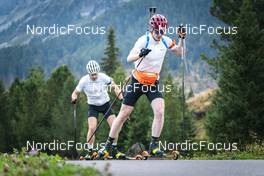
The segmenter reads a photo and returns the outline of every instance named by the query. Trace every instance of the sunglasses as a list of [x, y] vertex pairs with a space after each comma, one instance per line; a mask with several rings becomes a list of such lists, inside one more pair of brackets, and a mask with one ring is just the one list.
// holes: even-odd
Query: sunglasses
[[164, 35], [164, 33], [165, 33], [163, 29], [154, 29], [155, 34], [160, 35]]
[[93, 73], [89, 75], [92, 76], [93, 76], [93, 77], [98, 75], [96, 74], [98, 73]]

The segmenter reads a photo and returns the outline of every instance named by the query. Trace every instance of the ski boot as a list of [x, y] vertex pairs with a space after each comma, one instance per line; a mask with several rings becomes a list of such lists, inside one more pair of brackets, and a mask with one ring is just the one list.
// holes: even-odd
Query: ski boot
[[105, 144], [105, 147], [104, 147], [98, 151], [99, 158], [108, 159], [112, 159], [112, 155], [111, 154], [113, 150], [113, 146], [112, 146], [114, 139], [115, 138], [112, 138], [109, 136]]
[[163, 151], [159, 149], [158, 142], [151, 142], [150, 145], [149, 149], [149, 153], [151, 157], [163, 158], [165, 155]]
[[98, 151], [98, 157], [104, 159], [110, 159], [113, 157], [109, 154], [111, 154], [112, 148], [111, 146], [106, 146], [104, 147]]
[[82, 152], [81, 157], [80, 155], [80, 160], [92, 160], [97, 157], [98, 154], [96, 150], [94, 149], [88, 149], [90, 150], [86, 150], [86, 152]]
[[116, 145], [112, 145], [111, 157], [114, 159], [118, 159], [123, 160], [127, 159], [125, 154], [119, 151]]

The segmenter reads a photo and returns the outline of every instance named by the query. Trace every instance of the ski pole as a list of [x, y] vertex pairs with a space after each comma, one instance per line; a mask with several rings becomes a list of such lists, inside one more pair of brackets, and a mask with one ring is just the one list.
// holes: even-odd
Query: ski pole
[[[119, 96], [120, 96], [122, 92], [121, 90], [112, 102], [106, 112], [102, 119], [101, 119], [96, 127], [95, 131], [94, 131], [88, 140], [87, 142], [88, 144], [98, 130], [105, 118], [106, 114], [110, 113], [109, 112], [112, 108], [116, 102]], [[124, 85], [125, 88], [128, 83], [130, 79], [130, 76], [129, 78], [125, 80]]]
[[183, 62], [182, 71], [182, 140], [184, 136], [184, 127], [185, 129], [184, 125], [185, 109], [185, 75], [186, 63], [185, 58], [186, 60], [185, 56], [185, 52], [186, 48], [185, 39], [183, 39], [183, 48], [180, 50], [182, 51], [181, 56]]
[[75, 102], [73, 105], [73, 119], [74, 133], [74, 147], [73, 151], [74, 153], [72, 155], [73, 158], [76, 158], [77, 154], [76, 147], [77, 133], [77, 121], [76, 123], [77, 119], [76, 114], [77, 105]]
[[188, 80], [187, 78], [190, 88], [190, 92], [194, 93], [193, 92], [192, 84], [191, 79], [191, 77], [194, 75], [192, 73], [190, 67], [186, 58], [186, 41], [184, 38], [184, 42], [183, 46], [184, 44], [184, 49], [183, 54], [184, 52], [184, 57], [183, 59], [186, 72], [185, 75], [185, 79], [188, 75], [190, 77]]
[[74, 143], [76, 143], [76, 138], [77, 140], [76, 133], [77, 128], [76, 119], [76, 104], [73, 104], [73, 116], [74, 130]]

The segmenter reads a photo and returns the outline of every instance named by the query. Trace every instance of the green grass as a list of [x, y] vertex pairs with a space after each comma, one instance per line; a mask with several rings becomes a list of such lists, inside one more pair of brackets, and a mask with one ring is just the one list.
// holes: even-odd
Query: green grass
[[27, 176], [61, 176], [76, 175], [80, 176], [83, 175], [87, 176], [92, 175], [101, 175], [98, 171], [93, 168], [89, 167], [84, 167], [67, 164], [65, 164], [65, 161], [60, 157], [58, 155], [54, 156], [50, 156], [44, 153], [41, 153], [36, 156], [30, 156], [25, 153], [26, 152], [22, 152], [20, 153], [16, 152], [13, 154], [0, 154], [0, 175], [15, 176], [15, 175], [22, 176], [26, 175]]

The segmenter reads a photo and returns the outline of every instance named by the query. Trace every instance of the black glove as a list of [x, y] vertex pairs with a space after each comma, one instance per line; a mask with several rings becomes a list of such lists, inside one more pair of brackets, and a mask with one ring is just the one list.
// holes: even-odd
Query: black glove
[[178, 34], [179, 38], [185, 39], [186, 33], [186, 28], [182, 25], [181, 24], [178, 28]]
[[73, 104], [76, 104], [77, 103], [77, 99], [73, 99], [75, 100], [71, 100], [72, 105]]
[[139, 55], [140, 59], [142, 57], [146, 57], [144, 56], [148, 55], [148, 53], [152, 50], [147, 48], [142, 48]]

